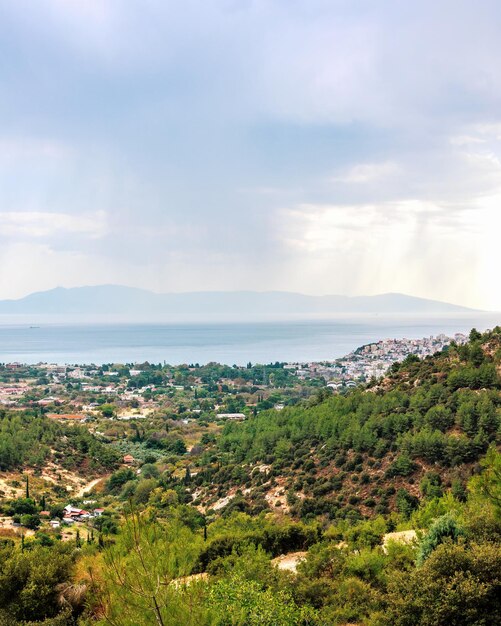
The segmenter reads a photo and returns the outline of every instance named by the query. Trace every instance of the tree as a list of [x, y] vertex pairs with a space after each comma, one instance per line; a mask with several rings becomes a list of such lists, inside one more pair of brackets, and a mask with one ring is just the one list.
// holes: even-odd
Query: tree
[[402, 488], [398, 490], [396, 498], [396, 504], [399, 511], [404, 517], [408, 518], [414, 509], [416, 509], [419, 503], [419, 499], [412, 495], [405, 489]]
[[[59, 600], [58, 585], [69, 581], [71, 575], [72, 563], [71, 550], [69, 546], [58, 544], [48, 547], [34, 544], [23, 552], [12, 548], [8, 550], [2, 549], [2, 567], [0, 571], [0, 619], [2, 624], [37, 623], [47, 619], [47, 623], [64, 625], [72, 622], [70, 605], [66, 604], [67, 609], [62, 609]], [[65, 621], [56, 620], [64, 617]]]
[[100, 412], [102, 413], [103, 417], [110, 418], [114, 416], [116, 412], [116, 408], [114, 404], [105, 403], [99, 407]]
[[155, 464], [150, 463], [146, 463], [142, 465], [141, 470], [141, 476], [146, 479], [149, 478], [157, 478], [159, 475], [159, 471]]
[[460, 502], [464, 503], [467, 499], [467, 492], [465, 487], [461, 480], [457, 479], [453, 479], [451, 487], [451, 492], [454, 498]]
[[417, 560], [418, 565], [422, 565], [435, 549], [447, 539], [457, 542], [460, 537], [464, 537], [465, 533], [463, 529], [451, 514], [446, 514], [435, 521], [419, 545]]
[[61, 519], [64, 517], [65, 513], [64, 509], [62, 505], [55, 505], [50, 508], [50, 514], [53, 518], [57, 518]]
[[481, 463], [483, 470], [481, 474], [473, 478], [468, 486], [472, 494], [475, 496], [487, 499], [494, 507], [497, 514], [501, 516], [501, 455], [494, 446], [491, 446]]
[[423, 496], [427, 498], [440, 498], [442, 495], [442, 490], [441, 486], [442, 482], [441, 478], [439, 474], [435, 472], [427, 472], [423, 478], [420, 483], [420, 490]]
[[21, 519], [21, 524], [27, 528], [32, 530], [36, 530], [40, 527], [41, 521], [37, 512], [33, 514], [25, 514], [21, 516], [20, 521]]
[[299, 626], [305, 623], [312, 623], [307, 619], [315, 613], [310, 609], [298, 607], [289, 591], [283, 590], [274, 593], [269, 589], [265, 589], [256, 581], [233, 575], [231, 578], [218, 581], [212, 586], [209, 596], [209, 604], [215, 611], [218, 624], [244, 624], [248, 626]]
[[10, 506], [12, 515], [33, 514], [37, 513], [37, 508], [35, 502], [30, 498], [19, 498], [13, 501], [12, 501]]
[[136, 476], [131, 468], [122, 468], [113, 473], [109, 479], [107, 483], [107, 490], [112, 493], [116, 493], [125, 483], [136, 478]]
[[374, 624], [381, 626], [487, 626], [501, 623], [501, 595], [499, 591], [499, 573], [501, 569], [501, 546], [493, 543], [467, 545], [450, 543], [439, 545], [422, 566], [410, 572], [394, 572], [389, 580], [385, 610]]
[[479, 340], [482, 339], [482, 335], [476, 328], [472, 328], [469, 334], [469, 340], [470, 342], [474, 342]]
[[144, 479], [138, 482], [134, 493], [133, 500], [135, 504], [147, 504], [150, 495], [157, 486], [156, 480], [152, 479]]
[[202, 626], [208, 624], [207, 610], [202, 601], [204, 590], [203, 586], [195, 584], [186, 585], [173, 583], [174, 579], [188, 575], [194, 566], [200, 549], [202, 538], [177, 522], [165, 524], [147, 521], [135, 512], [128, 513], [125, 523], [115, 545], [104, 551], [105, 568], [103, 593], [105, 618], [98, 624], [120, 626]]

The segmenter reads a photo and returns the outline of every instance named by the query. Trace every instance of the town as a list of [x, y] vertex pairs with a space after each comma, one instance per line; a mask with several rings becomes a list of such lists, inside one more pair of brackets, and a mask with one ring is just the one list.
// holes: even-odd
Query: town
[[417, 339], [385, 339], [375, 343], [367, 344], [358, 348], [347, 355], [332, 362], [312, 363], [303, 364], [299, 363], [285, 364], [284, 368], [294, 372], [297, 377], [304, 380], [311, 379], [323, 379], [327, 386], [337, 391], [348, 388], [352, 388], [362, 383], [382, 377], [395, 362], [401, 362], [409, 355], [415, 355], [420, 358], [426, 357], [442, 351], [453, 342], [459, 345], [467, 343], [468, 337], [461, 333], [456, 333], [452, 338], [444, 334]]
[[[45, 416], [58, 432], [53, 432], [57, 439], [71, 437], [78, 441], [77, 448], [88, 448], [89, 442], [82, 442], [82, 431], [101, 443], [106, 453], [94, 453], [93, 466], [82, 472], [87, 463], [86, 454], [75, 453], [67, 457], [64, 447], [52, 451], [60, 461], [46, 464], [43, 470], [20, 474], [6, 472], [0, 479], [0, 495], [8, 499], [1, 512], [0, 527], [29, 535], [44, 529], [60, 534], [64, 540], [81, 541], [81, 532], [85, 532], [89, 542], [95, 531], [115, 528], [114, 495], [140, 476], [145, 480], [157, 473], [155, 463], [163, 462], [170, 480], [184, 481], [190, 466], [216, 438], [227, 422], [244, 420], [265, 410], [274, 409], [278, 411], [305, 401], [316, 394], [342, 394], [354, 387], [382, 377], [393, 364], [413, 355], [422, 358], [441, 352], [452, 343], [464, 344], [468, 338], [462, 334], [451, 336], [441, 335], [419, 339], [387, 339], [359, 347], [344, 357], [329, 362], [252, 364], [241, 367], [210, 363], [205, 365], [131, 364], [80, 365], [8, 363], [0, 366], [0, 404], [9, 412], [28, 412], [36, 416]], [[230, 499], [232, 495], [214, 503], [215, 510]], [[30, 497], [30, 490], [40, 495], [38, 505]], [[34, 457], [33, 464], [37, 465], [40, 460]]]
[[344, 357], [325, 362], [254, 364], [248, 363], [245, 367], [221, 365], [215, 363], [172, 366], [165, 364], [139, 364], [69, 365], [41, 363], [34, 365], [11, 363], [0, 365], [0, 404], [7, 407], [30, 408], [37, 407], [50, 418], [59, 421], [82, 422], [98, 417], [127, 421], [146, 418], [160, 412], [163, 416], [188, 423], [195, 419], [217, 420], [240, 419], [263, 410], [273, 408], [280, 409], [312, 394], [321, 387], [326, 386], [338, 393], [383, 376], [393, 363], [402, 361], [410, 354], [423, 358], [442, 351], [453, 342], [463, 344], [468, 340], [466, 335], [458, 333], [451, 337], [442, 334], [419, 339], [386, 339], [359, 347]]

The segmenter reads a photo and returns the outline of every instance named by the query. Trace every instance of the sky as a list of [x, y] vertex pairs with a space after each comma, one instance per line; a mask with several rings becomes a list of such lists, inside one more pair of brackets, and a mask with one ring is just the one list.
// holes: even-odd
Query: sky
[[43, 289], [110, 283], [143, 287], [159, 292], [205, 290], [284, 290], [315, 294], [366, 295], [395, 291], [491, 310], [501, 310], [501, 36], [501, 5], [498, 1], [426, 0], [419, 2], [353, 0], [0, 0], [0, 298], [15, 298]]

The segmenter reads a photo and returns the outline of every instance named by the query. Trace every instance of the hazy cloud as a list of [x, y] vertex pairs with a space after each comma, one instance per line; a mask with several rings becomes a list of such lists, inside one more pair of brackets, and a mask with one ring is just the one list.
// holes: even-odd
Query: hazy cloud
[[493, 0], [480, 3], [456, 1], [414, 3], [331, 0], [187, 0], [181, 3], [168, 0], [39, 0], [0, 1], [0, 181], [1, 297], [16, 296], [42, 287], [112, 282], [169, 290], [254, 288], [300, 290], [316, 293], [356, 293], [397, 290], [484, 307], [501, 307], [501, 295], [486, 278], [492, 267], [501, 267], [501, 248], [491, 240], [499, 222], [501, 190], [501, 45], [498, 29], [501, 7]]
[[73, 215], [61, 213], [39, 212], [28, 211], [18, 212], [0, 212], [0, 236], [13, 239], [42, 238], [50, 240], [53, 236], [61, 234], [68, 235], [78, 234], [94, 238], [102, 237], [107, 233], [106, 222], [106, 214], [101, 211], [90, 214]]

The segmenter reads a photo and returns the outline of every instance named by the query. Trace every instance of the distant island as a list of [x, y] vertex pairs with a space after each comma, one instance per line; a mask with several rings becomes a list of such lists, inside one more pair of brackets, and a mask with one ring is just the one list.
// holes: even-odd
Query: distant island
[[72, 288], [57, 288], [31, 294], [20, 299], [0, 301], [0, 314], [17, 315], [29, 314], [52, 315], [117, 315], [133, 320], [161, 319], [165, 321], [225, 321], [315, 318], [325, 318], [343, 314], [414, 314], [418, 315], [470, 313], [475, 310], [458, 305], [396, 293], [392, 293], [370, 296], [354, 296], [330, 295], [316, 296], [284, 291], [216, 291], [173, 293], [156, 293], [143, 289], [114, 285], [101, 285]]

